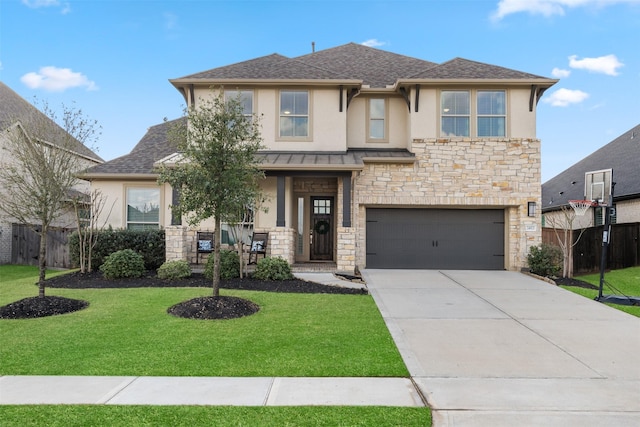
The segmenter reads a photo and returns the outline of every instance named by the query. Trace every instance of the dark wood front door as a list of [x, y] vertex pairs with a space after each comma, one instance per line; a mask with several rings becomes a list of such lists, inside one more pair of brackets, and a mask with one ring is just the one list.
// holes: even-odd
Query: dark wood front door
[[311, 245], [310, 256], [310, 260], [333, 260], [333, 239], [335, 230], [334, 225], [334, 197], [311, 197], [311, 238], [310, 247]]

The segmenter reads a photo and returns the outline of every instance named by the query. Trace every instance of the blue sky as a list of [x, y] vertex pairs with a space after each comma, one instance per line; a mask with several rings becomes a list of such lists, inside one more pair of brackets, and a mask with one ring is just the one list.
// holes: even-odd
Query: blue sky
[[538, 136], [542, 141], [542, 177], [544, 182], [640, 122], [640, 0], [448, 0], [378, 1], [374, 0], [264, 1], [46, 0], [0, 0], [0, 79], [28, 101], [45, 101], [54, 108], [74, 105], [103, 126], [97, 153], [108, 160], [128, 153], [151, 125], [182, 115], [183, 98], [167, 80], [276, 52], [291, 57], [308, 54], [314, 41], [317, 51], [351, 42], [362, 43], [393, 52], [439, 63], [458, 57], [498, 65], [551, 78], [560, 78], [560, 82], [546, 92], [538, 107]]

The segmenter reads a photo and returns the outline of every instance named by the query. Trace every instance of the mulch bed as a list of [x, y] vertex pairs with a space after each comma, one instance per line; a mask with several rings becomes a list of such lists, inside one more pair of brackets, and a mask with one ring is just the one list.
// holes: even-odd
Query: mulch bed
[[[174, 280], [158, 279], [154, 272], [149, 272], [140, 278], [106, 279], [100, 272], [84, 273], [75, 272], [46, 280], [46, 288], [88, 289], [160, 287], [212, 287], [212, 282], [201, 274], [193, 274], [190, 278]], [[231, 319], [253, 314], [259, 310], [259, 306], [250, 301], [241, 298], [226, 296], [218, 297], [202, 297], [179, 303], [167, 310], [171, 315], [193, 319]], [[220, 288], [225, 289], [233, 289], [271, 292], [345, 294], [364, 295], [368, 294], [365, 287], [358, 288], [330, 286], [298, 279], [279, 281], [266, 281], [249, 278], [221, 280]], [[81, 310], [90, 304], [86, 301], [54, 296], [28, 298], [0, 307], [0, 319], [19, 319], [43, 317], [68, 313]]]
[[598, 287], [590, 283], [586, 282], [573, 278], [561, 277], [563, 278], [553, 278], [554, 282], [559, 286], [566, 286], [579, 287], [589, 289], [597, 290]]

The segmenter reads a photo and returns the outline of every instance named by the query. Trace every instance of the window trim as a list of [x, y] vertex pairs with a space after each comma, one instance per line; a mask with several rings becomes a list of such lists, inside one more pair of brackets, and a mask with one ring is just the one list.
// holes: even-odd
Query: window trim
[[[371, 143], [389, 143], [389, 101], [388, 97], [368, 97], [366, 105], [366, 142]], [[381, 118], [373, 118], [371, 115], [371, 102], [374, 100], [382, 100], [384, 109], [384, 117], [380, 119]], [[383, 124], [383, 138], [376, 138], [371, 136], [371, 128], [372, 120], [382, 120]]]
[[[307, 89], [282, 89], [278, 91], [276, 111], [276, 141], [312, 141], [312, 104], [313, 106], [312, 97], [312, 91]], [[293, 117], [293, 115], [283, 115], [280, 113], [282, 100], [282, 94], [286, 92], [305, 92], [307, 95], [307, 115], [295, 115], [298, 117], [307, 117], [307, 136], [283, 136], [281, 133], [281, 117]]]
[[[145, 225], [150, 224], [157, 224], [157, 229], [161, 229], [163, 224], [164, 209], [163, 198], [164, 192], [162, 188], [156, 185], [139, 185], [132, 184], [124, 186], [123, 221], [125, 229], [129, 229], [130, 224], [141, 224]], [[158, 222], [151, 222], [129, 221], [128, 212], [129, 190], [158, 190]]]
[[[453, 87], [440, 89], [437, 96], [438, 114], [438, 133], [439, 137], [452, 139], [463, 138], [482, 138], [486, 139], [497, 138], [509, 138], [509, 90], [504, 88], [493, 88], [489, 87], [480, 89], [464, 88], [458, 88]], [[442, 119], [444, 116], [442, 110], [442, 96], [443, 92], [465, 92], [469, 92], [469, 136], [447, 135], [443, 133]], [[478, 114], [478, 92], [503, 92], [505, 99], [505, 115], [494, 115]], [[478, 136], [478, 117], [505, 117], [504, 136]], [[454, 115], [449, 115], [454, 117]]]

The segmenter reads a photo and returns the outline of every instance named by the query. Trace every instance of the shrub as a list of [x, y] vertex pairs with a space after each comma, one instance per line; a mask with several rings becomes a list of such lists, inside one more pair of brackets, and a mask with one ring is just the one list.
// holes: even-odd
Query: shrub
[[158, 278], [163, 279], [179, 279], [186, 278], [190, 277], [192, 273], [191, 268], [188, 262], [184, 260], [172, 260], [164, 263], [158, 268], [157, 273]]
[[[109, 228], [98, 231], [96, 244], [92, 251], [92, 266], [95, 270], [100, 267], [108, 256], [117, 251], [125, 249], [131, 249], [143, 255], [146, 270], [156, 270], [165, 262], [165, 231], [156, 229], [152, 230], [134, 230], [122, 229], [116, 230]], [[79, 263], [79, 254], [78, 233], [73, 233], [69, 240], [71, 259], [77, 266]]]
[[283, 280], [292, 279], [293, 277], [290, 266], [287, 261], [281, 258], [277, 258], [265, 257], [257, 262], [257, 265], [253, 277], [262, 280]]
[[[220, 270], [220, 279], [229, 279], [239, 277], [239, 257], [236, 251], [222, 250], [220, 252], [221, 259]], [[208, 257], [204, 272], [205, 277], [209, 279], [213, 279], [214, 259], [214, 255], [212, 252]]]
[[529, 267], [531, 272], [540, 276], [556, 276], [561, 272], [563, 259], [562, 252], [560, 248], [556, 246], [547, 244], [542, 244], [539, 246], [531, 246], [527, 258]]
[[125, 250], [117, 251], [108, 256], [100, 267], [100, 269], [105, 277], [109, 279], [136, 277], [141, 277], [145, 271], [144, 259], [142, 255], [130, 249], [123, 249]]

